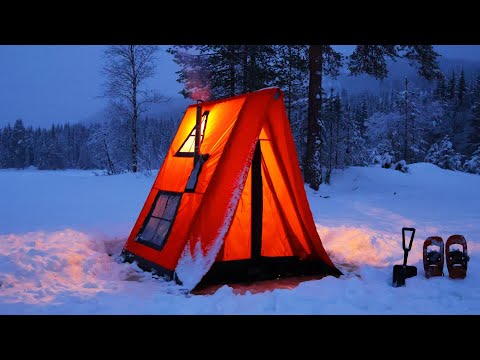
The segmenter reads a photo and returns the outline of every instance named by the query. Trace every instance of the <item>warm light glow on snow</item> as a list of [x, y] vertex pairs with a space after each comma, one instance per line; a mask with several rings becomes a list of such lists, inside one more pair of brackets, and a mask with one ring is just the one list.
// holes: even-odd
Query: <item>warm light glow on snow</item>
[[[99, 292], [111, 292], [113, 288], [107, 287], [109, 279], [122, 277], [125, 268], [112, 266], [112, 259], [107, 255], [104, 243], [94, 239], [84, 233], [69, 229], [50, 233], [42, 232], [32, 232], [21, 235], [0, 235], [0, 258], [2, 262], [0, 266], [0, 282], [2, 286], [2, 297], [6, 297], [8, 302], [22, 302], [33, 304], [53, 302], [64, 295], [75, 293], [82, 297], [90, 297]], [[10, 273], [5, 275], [6, 271]]]
[[[401, 247], [401, 232], [397, 233], [393, 233], [376, 231], [368, 227], [352, 227], [346, 226], [334, 227], [316, 226], [325, 248], [333, 258], [333, 262], [338, 262], [361, 266], [362, 265], [369, 265], [383, 267], [392, 265], [403, 261], [403, 251]], [[423, 240], [417, 239], [409, 255], [409, 263], [413, 263], [422, 260], [422, 250]]]

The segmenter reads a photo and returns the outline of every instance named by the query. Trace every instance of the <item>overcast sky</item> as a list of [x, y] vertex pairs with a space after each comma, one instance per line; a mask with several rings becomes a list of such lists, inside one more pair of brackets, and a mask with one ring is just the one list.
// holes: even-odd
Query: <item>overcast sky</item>
[[[26, 124], [37, 126], [47, 126], [53, 123], [75, 122], [80, 121], [103, 109], [105, 101], [100, 98], [102, 78], [101, 69], [104, 46], [46, 46], [42, 45], [34, 46], [12, 46], [0, 45], [0, 125], [4, 125], [8, 122], [12, 123], [18, 118], [22, 118]], [[165, 52], [166, 46], [161, 46], [161, 50], [158, 55], [158, 64], [156, 77], [151, 81], [151, 87], [157, 89], [170, 96], [177, 96], [182, 86], [176, 82], [175, 71], [179, 69], [173, 62], [170, 55]], [[446, 57], [480, 61], [480, 45], [442, 45], [436, 47], [437, 51]], [[336, 47], [345, 53], [350, 52], [353, 46], [344, 45]]]

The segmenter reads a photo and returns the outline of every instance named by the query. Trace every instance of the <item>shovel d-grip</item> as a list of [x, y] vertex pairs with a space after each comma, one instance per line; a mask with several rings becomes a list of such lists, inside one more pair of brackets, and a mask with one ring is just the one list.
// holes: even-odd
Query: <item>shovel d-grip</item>
[[[402, 230], [402, 247], [404, 251], [404, 257], [402, 265], [394, 265], [393, 272], [393, 277], [392, 286], [395, 287], [406, 286], [405, 279], [418, 275], [417, 274], [417, 268], [414, 266], [407, 266], [408, 253], [411, 250], [415, 233], [415, 228], [407, 228], [403, 227]], [[405, 233], [408, 231], [412, 232], [411, 233], [410, 240], [407, 247], [405, 236]]]

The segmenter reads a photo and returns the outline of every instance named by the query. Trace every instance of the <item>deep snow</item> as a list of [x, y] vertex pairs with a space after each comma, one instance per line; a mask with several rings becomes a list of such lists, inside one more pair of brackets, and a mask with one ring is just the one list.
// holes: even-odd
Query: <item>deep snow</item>
[[[185, 295], [178, 286], [153, 278], [133, 265], [115, 263], [115, 255], [119, 253], [143, 204], [154, 178], [141, 175], [96, 176], [90, 171], [74, 171], [0, 170], [0, 314], [297, 314], [480, 314], [480, 260], [480, 176], [443, 170], [432, 164], [411, 164], [409, 175], [388, 169], [355, 167], [334, 172], [331, 186], [323, 185], [317, 193], [306, 187], [317, 227], [325, 247], [345, 275], [338, 279], [331, 277], [303, 282], [295, 287], [287, 282], [278, 283], [277, 289], [259, 284], [243, 288], [223, 286], [209, 295]], [[446, 277], [425, 279], [421, 261], [422, 242], [427, 236], [440, 235], [446, 240], [449, 235], [458, 233], [466, 236], [471, 259], [466, 280], [453, 280]], [[407, 287], [391, 288], [392, 265], [402, 262], [401, 231], [402, 226], [412, 226], [418, 229], [408, 263], [418, 267], [418, 277], [407, 279]]]

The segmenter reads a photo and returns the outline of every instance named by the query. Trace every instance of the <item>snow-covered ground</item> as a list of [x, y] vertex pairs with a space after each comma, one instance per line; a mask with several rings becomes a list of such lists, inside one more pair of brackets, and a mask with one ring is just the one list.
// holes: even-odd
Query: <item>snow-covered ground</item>
[[[306, 188], [320, 237], [332, 259], [345, 273], [343, 277], [305, 281], [295, 286], [285, 282], [273, 285], [236, 288], [223, 286], [207, 295], [184, 295], [176, 285], [153, 278], [132, 265], [115, 263], [115, 255], [119, 253], [143, 204], [154, 178], [141, 175], [96, 176], [90, 171], [72, 171], [0, 170], [0, 314], [310, 314], [480, 314], [480, 176], [443, 170], [432, 164], [411, 164], [409, 174], [378, 168], [351, 168], [334, 172], [332, 186], [322, 186], [318, 193]], [[446, 276], [427, 280], [424, 276], [421, 253], [423, 240], [436, 234], [446, 239], [452, 234], [463, 234], [467, 240], [471, 259], [466, 280], [452, 280]], [[402, 262], [401, 229], [406, 225], [418, 229], [408, 263], [418, 267], [418, 276], [407, 280], [407, 287], [391, 288], [392, 266]]]

